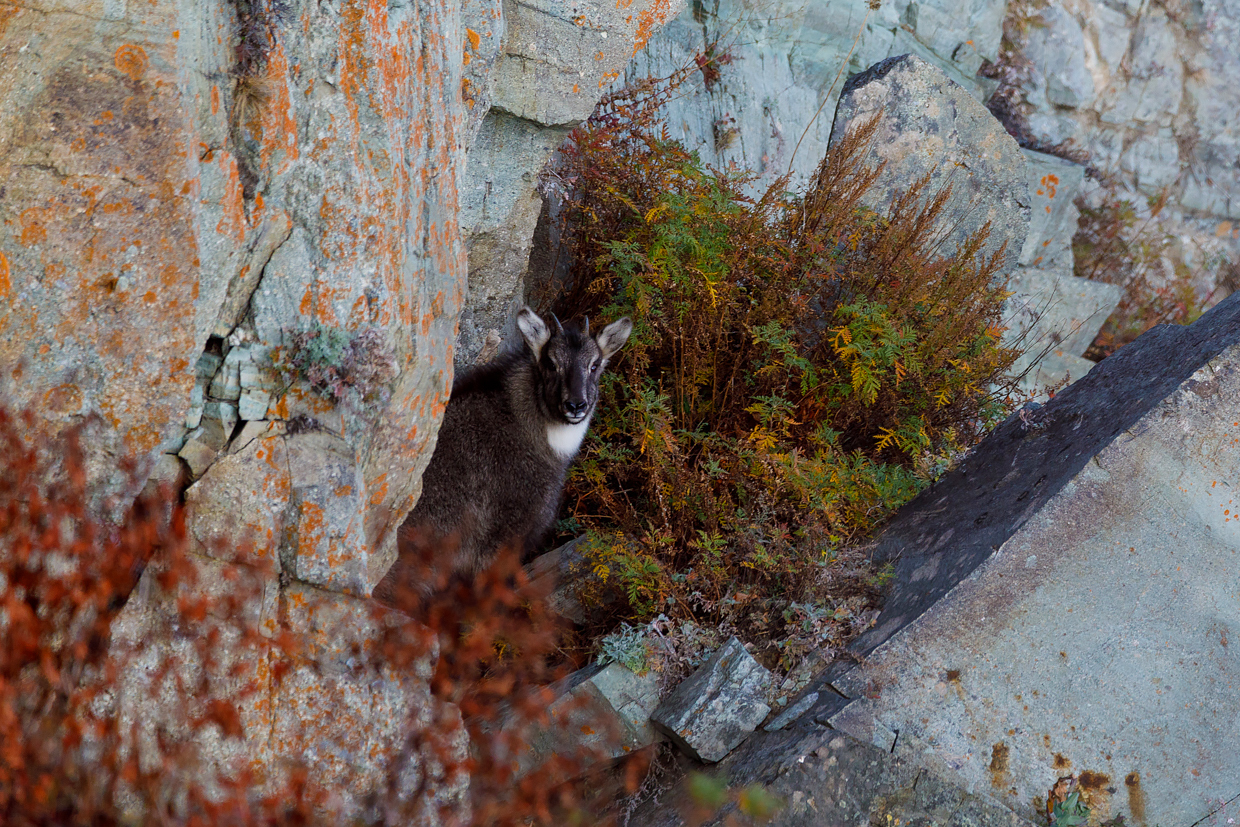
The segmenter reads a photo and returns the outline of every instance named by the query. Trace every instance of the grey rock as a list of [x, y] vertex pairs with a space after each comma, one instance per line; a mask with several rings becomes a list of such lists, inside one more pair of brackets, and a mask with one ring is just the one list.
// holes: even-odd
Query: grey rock
[[1004, 322], [1008, 329], [1005, 338], [1029, 352], [1037, 352], [1049, 346], [1055, 350], [1078, 357], [1083, 355], [1123, 295], [1119, 286], [1072, 276], [1062, 270], [1057, 271], [1038, 268], [1020, 268], [1009, 281], [1008, 289], [1013, 292], [1006, 305]]
[[207, 393], [216, 400], [235, 402], [239, 399], [241, 393], [240, 374], [241, 363], [248, 360], [248, 354], [245, 348], [233, 347], [227, 354], [220, 369], [212, 380]]
[[185, 427], [189, 429], [194, 429], [200, 426], [205, 402], [205, 390], [203, 382], [198, 382], [193, 386], [190, 396], [190, 406], [185, 419]]
[[265, 418], [273, 393], [277, 388], [277, 379], [266, 348], [255, 346], [250, 349], [249, 360], [239, 366], [239, 377], [240, 391], [237, 410], [242, 421], [260, 420]]
[[1155, 196], [1175, 184], [1181, 172], [1178, 142], [1171, 128], [1164, 128], [1151, 135], [1139, 137], [1132, 141], [1120, 161], [1121, 169], [1133, 174], [1138, 189], [1147, 195]]
[[547, 594], [547, 606], [561, 616], [579, 624], [586, 623], [586, 612], [577, 595], [583, 579], [594, 576], [587, 566], [581, 551], [587, 537], [583, 535], [550, 551], [541, 554], [525, 566], [534, 593]]
[[1000, 275], [1009, 271], [1019, 259], [1030, 219], [1024, 155], [987, 109], [937, 69], [918, 58], [907, 55], [888, 59], [849, 80], [841, 97], [832, 132], [833, 142], [875, 115], [881, 119], [871, 151], [874, 159], [887, 162], [882, 174], [863, 199], [868, 206], [883, 211], [897, 193], [925, 174], [930, 176], [932, 192], [950, 185], [953, 193], [938, 223], [950, 250], [989, 222], [992, 230], [982, 251], [987, 255], [1005, 246], [1005, 262]]
[[461, 191], [461, 226], [469, 257], [469, 288], [460, 322], [455, 358], [458, 368], [473, 363], [491, 331], [504, 331], [523, 300], [532, 236], [543, 202], [535, 187], [544, 164], [569, 131], [591, 114], [600, 96], [655, 31], [685, 6], [685, 0], [642, 0], [621, 4], [587, 2], [571, 4], [550, 0], [503, 4], [489, 0], [468, 0], [461, 11], [469, 62], [465, 68], [465, 98], [469, 109], [467, 129], [471, 144]]
[[460, 7], [461, 42], [467, 59], [463, 70], [462, 93], [466, 108], [465, 146], [472, 146], [483, 119], [490, 109], [492, 89], [494, 84], [493, 71], [496, 62], [503, 53], [503, 37], [506, 30], [503, 0], [461, 0]]
[[1231, 219], [1240, 219], [1240, 175], [1233, 169], [1207, 170], [1205, 175], [1193, 175], [1186, 181], [1183, 195], [1180, 202], [1183, 207], [1190, 210]]
[[203, 421], [200, 427], [215, 427], [210, 423], [218, 423], [220, 431], [223, 435], [225, 442], [230, 438], [238, 421], [236, 406], [229, 402], [212, 400], [205, 403], [203, 413]]
[[[825, 727], [795, 737], [784, 750], [756, 757], [743, 777], [756, 779], [784, 804], [765, 824], [775, 827], [821, 827], [839, 825], [924, 825], [928, 827], [1031, 827], [1045, 823], [1044, 818], [1026, 820], [981, 789], [971, 791], [953, 776], [927, 767], [918, 751], [897, 741], [894, 751]], [[682, 787], [636, 809], [631, 822], [646, 827], [678, 827], [687, 823], [677, 810], [691, 799]], [[737, 776], [732, 774], [729, 784], [737, 786]]]
[[370, 581], [369, 550], [363, 530], [362, 515], [365, 503], [365, 488], [355, 456], [347, 443], [339, 435], [319, 431], [296, 434], [285, 438], [291, 489], [289, 522], [285, 527], [287, 541], [281, 551], [281, 565], [296, 579], [319, 587], [363, 597], [368, 596], [374, 583]]
[[764, 730], [770, 732], [781, 730], [797, 719], [817, 702], [820, 693], [810, 692], [794, 703], [764, 726]]
[[1037, 19], [1030, 28], [1025, 53], [1042, 76], [1047, 100], [1053, 105], [1075, 108], [1088, 106], [1093, 101], [1095, 90], [1093, 78], [1086, 66], [1084, 33], [1073, 16], [1061, 8], [1049, 6], [1040, 12]]
[[217, 452], [222, 451], [228, 443], [232, 430], [225, 430], [225, 425], [219, 416], [218, 402], [211, 409], [212, 416], [205, 416], [198, 427], [191, 431], [188, 437], [189, 440], [196, 440], [208, 446]]
[[772, 679], [769, 671], [752, 658], [738, 639], [733, 637], [666, 698], [651, 717], [652, 723], [686, 753], [699, 760], [713, 763], [721, 760], [756, 728], [771, 710], [764, 699]]
[[209, 444], [197, 438], [189, 437], [181, 448], [178, 454], [187, 464], [192, 478], [197, 479], [204, 474], [219, 453], [219, 449], [213, 447]]
[[1097, 43], [1097, 53], [1109, 76], [1114, 77], [1119, 74], [1123, 60], [1129, 49], [1132, 31], [1129, 17], [1122, 11], [1114, 9], [1106, 5], [1095, 3], [1091, 9], [1093, 20], [1090, 29]]
[[293, 226], [287, 214], [281, 210], [265, 213], [261, 218], [255, 232], [249, 235], [242, 244], [230, 251], [227, 262], [223, 266], [233, 273], [223, 300], [220, 304], [218, 316], [212, 334], [221, 337], [227, 337], [238, 324], [273, 252], [286, 241]]
[[1071, 242], [1076, 230], [1078, 212], [1073, 202], [1081, 187], [1086, 172], [1083, 166], [1055, 156], [1029, 150], [1022, 150], [1027, 166], [1027, 187], [1031, 206], [1029, 227], [1019, 259], [1020, 264], [1047, 268], [1059, 262], [1071, 268], [1072, 260]]
[[1123, 125], [1133, 121], [1169, 127], [1180, 105], [1183, 88], [1184, 69], [1173, 24], [1161, 9], [1154, 7], [1142, 15], [1133, 35], [1127, 80], [1119, 84], [1112, 83], [1108, 95], [1100, 99], [1098, 108], [1101, 120], [1110, 124]]
[[195, 365], [195, 376], [200, 382], [209, 383], [219, 370], [223, 362], [223, 357], [212, 353], [204, 352], [198, 358]]
[[[1039, 359], [1020, 384], [1021, 389], [1033, 393], [1036, 401], [1045, 401], [1048, 395], [1048, 388], [1057, 388], [1064, 384], [1070, 384], [1082, 378], [1096, 366], [1095, 362], [1059, 349], [1052, 349]], [[1023, 357], [1013, 367], [1014, 372], [1022, 371], [1027, 363]]]
[[526, 768], [555, 754], [567, 757], [580, 754], [598, 762], [619, 758], [654, 742], [658, 736], [649, 721], [660, 700], [658, 674], [652, 671], [640, 676], [620, 664], [612, 663], [603, 668], [589, 667], [567, 678], [561, 691], [547, 710], [549, 724], [529, 737], [530, 751], [522, 763]]

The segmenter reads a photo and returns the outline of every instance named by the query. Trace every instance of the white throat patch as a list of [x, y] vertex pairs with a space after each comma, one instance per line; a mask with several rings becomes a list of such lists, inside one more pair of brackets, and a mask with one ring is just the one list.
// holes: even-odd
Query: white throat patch
[[578, 451], [589, 426], [589, 416], [581, 422], [576, 424], [559, 423], [549, 423], [546, 427], [546, 432], [548, 443], [553, 452], [563, 459], [571, 459]]

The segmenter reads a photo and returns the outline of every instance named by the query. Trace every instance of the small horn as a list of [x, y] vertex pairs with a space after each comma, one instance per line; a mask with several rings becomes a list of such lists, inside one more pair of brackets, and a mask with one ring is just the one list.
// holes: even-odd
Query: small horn
[[587, 315], [584, 320], [584, 336], [589, 337], [589, 319]]
[[564, 332], [563, 328], [558, 318], [553, 312], [552, 317], [555, 322], [558, 334], [563, 334]]

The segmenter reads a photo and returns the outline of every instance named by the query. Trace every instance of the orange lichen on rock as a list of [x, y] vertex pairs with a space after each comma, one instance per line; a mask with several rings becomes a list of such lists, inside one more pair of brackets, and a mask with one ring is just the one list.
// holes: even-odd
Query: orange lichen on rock
[[135, 44], [125, 44], [118, 48], [114, 55], [114, 64], [118, 70], [135, 81], [140, 80], [146, 73], [149, 65], [149, 61], [146, 52], [142, 47]]
[[670, 0], [652, 0], [651, 5], [639, 13], [638, 25], [634, 37], [634, 47], [632, 53], [634, 57], [646, 46], [653, 34], [656, 27], [661, 27], [668, 19], [671, 9]]

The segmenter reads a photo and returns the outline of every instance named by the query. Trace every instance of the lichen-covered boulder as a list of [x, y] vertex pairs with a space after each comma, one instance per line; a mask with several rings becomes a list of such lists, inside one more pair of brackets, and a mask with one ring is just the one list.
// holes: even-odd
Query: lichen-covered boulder
[[936, 225], [943, 238], [943, 253], [949, 255], [967, 238], [989, 223], [990, 233], [982, 252], [988, 255], [1002, 248], [1005, 253], [1000, 275], [1010, 271], [1020, 257], [1030, 219], [1030, 207], [1026, 184], [1025, 160], [1016, 142], [979, 101], [933, 66], [916, 57], [904, 54], [880, 62], [848, 80], [841, 96], [832, 131], [832, 144], [875, 117], [880, 119], [868, 162], [885, 162], [881, 176], [863, 198], [868, 206], [883, 212], [896, 195], [924, 176], [929, 176], [929, 194], [950, 186], [952, 194]]

